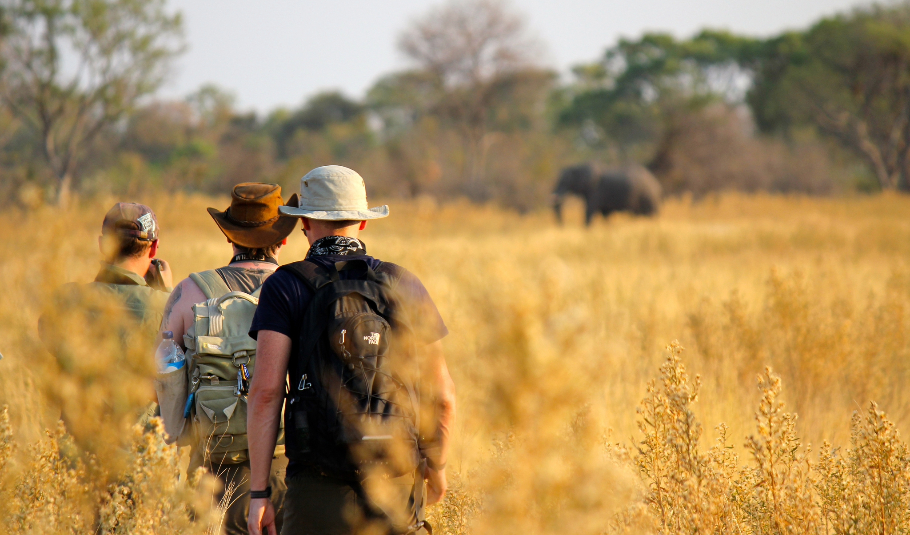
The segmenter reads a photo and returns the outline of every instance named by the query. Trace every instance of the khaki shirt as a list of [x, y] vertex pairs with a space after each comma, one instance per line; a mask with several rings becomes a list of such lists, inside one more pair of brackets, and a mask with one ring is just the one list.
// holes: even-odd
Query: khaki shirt
[[[104, 263], [92, 283], [68, 283], [58, 289], [48, 303], [39, 321], [39, 332], [43, 343], [59, 368], [52, 374], [54, 385], [50, 386], [47, 394], [49, 403], [57, 406], [69, 432], [79, 440], [88, 444], [109, 432], [114, 422], [141, 417], [143, 408], [149, 406], [149, 389], [143, 387], [152, 371], [150, 357], [169, 293], [151, 288], [138, 274]], [[147, 408], [145, 419], [152, 414]]]
[[[42, 340], [49, 351], [59, 358], [66, 352], [67, 338], [81, 334], [73, 331], [85, 327], [85, 322], [102, 323], [92, 327], [93, 334], [97, 335], [97, 329], [108, 327], [109, 334], [119, 336], [125, 344], [140, 340], [147, 346], [156, 334], [163, 317], [163, 311], [170, 293], [151, 288], [144, 279], [136, 273], [111, 264], [103, 263], [93, 282], [87, 284], [69, 283], [59, 289], [39, 320], [39, 332]], [[117, 321], [110, 323], [112, 314]]]
[[94, 281], [89, 286], [95, 287], [116, 297], [126, 311], [144, 326], [149, 326], [156, 334], [163, 317], [163, 311], [170, 293], [151, 288], [144, 279], [136, 273], [110, 264], [103, 264]]

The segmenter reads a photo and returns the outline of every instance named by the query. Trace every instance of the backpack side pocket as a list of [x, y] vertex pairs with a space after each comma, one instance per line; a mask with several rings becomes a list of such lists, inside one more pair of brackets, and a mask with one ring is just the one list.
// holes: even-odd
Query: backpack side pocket
[[155, 387], [162, 420], [164, 424], [166, 435], [165, 442], [169, 444], [175, 442], [182, 433], [186, 422], [184, 414], [188, 393], [187, 368], [185, 367], [162, 374], [157, 374], [155, 383]]
[[216, 386], [199, 386], [195, 398], [195, 419], [197, 430], [197, 439], [202, 450], [212, 465], [241, 463], [248, 459], [248, 441], [246, 433], [247, 405], [246, 398], [235, 396], [235, 386], [220, 385]]

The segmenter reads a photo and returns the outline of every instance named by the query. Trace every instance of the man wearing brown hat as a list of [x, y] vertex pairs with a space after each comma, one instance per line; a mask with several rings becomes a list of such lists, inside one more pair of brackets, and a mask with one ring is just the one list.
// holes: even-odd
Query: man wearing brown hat
[[[195, 318], [194, 305], [200, 305], [233, 292], [258, 295], [257, 291], [268, 277], [278, 268], [278, 258], [281, 248], [296, 224], [296, 219], [280, 216], [278, 209], [283, 204], [280, 186], [274, 184], [244, 183], [233, 187], [231, 206], [223, 211], [208, 207], [209, 213], [232, 247], [234, 254], [226, 266], [205, 272], [194, 273], [176, 286], [166, 306], [160, 332], [171, 331], [176, 342], [186, 349], [188, 344], [194, 344]], [[247, 513], [249, 505], [249, 462], [244, 454], [214, 459], [200, 447], [197, 437], [192, 450], [190, 470], [203, 466], [222, 481], [223, 489], [217, 500], [229, 504], [223, 521], [224, 531], [230, 535], [247, 533]], [[199, 384], [217, 387], [229, 383], [212, 375], [212, 369], [200, 371], [201, 367], [193, 365], [193, 347], [187, 351], [187, 370], [190, 375], [190, 396], [194, 395]], [[277, 491], [272, 496], [272, 504], [279, 509], [283, 500], [284, 471], [287, 461], [283, 454], [283, 446], [279, 446], [272, 458], [270, 478]], [[236, 384], [236, 402], [245, 404], [245, 392]], [[253, 362], [248, 361], [242, 371], [253, 371]], [[201, 437], [203, 442], [219, 441], [219, 437]], [[184, 434], [192, 432], [191, 426], [185, 426]]]
[[268, 469], [284, 407], [284, 427], [289, 460], [282, 533], [315, 535], [367, 533], [394, 534], [429, 533], [423, 508], [442, 499], [446, 491], [445, 470], [449, 432], [455, 421], [454, 387], [442, 352], [441, 340], [448, 331], [427, 290], [417, 278], [403, 268], [367, 255], [365, 244], [358, 238], [368, 221], [388, 216], [388, 207], [368, 208], [363, 177], [347, 167], [333, 165], [316, 168], [302, 178], [299, 201], [280, 209], [282, 213], [301, 218], [310, 246], [306, 259], [284, 266], [265, 283], [249, 334], [257, 338], [257, 372], [250, 391], [248, 424], [251, 471], [250, 534], [277, 535], [280, 518], [267, 498], [276, 490], [269, 485]]

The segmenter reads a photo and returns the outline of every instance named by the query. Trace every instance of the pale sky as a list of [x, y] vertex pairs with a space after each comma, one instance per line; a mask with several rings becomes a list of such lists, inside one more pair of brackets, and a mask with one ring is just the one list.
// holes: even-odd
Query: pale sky
[[[337, 89], [357, 99], [382, 75], [409, 66], [395, 46], [398, 33], [437, 1], [420, 0], [169, 0], [169, 6], [183, 12], [188, 50], [177, 62], [173, 78], [159, 93], [164, 98], [180, 98], [209, 82], [235, 93], [239, 109], [267, 112], [279, 106], [295, 107], [320, 90]], [[638, 37], [645, 31], [668, 31], [679, 37], [687, 37], [704, 28], [726, 29], [747, 35], [766, 36], [788, 29], [804, 28], [822, 16], [850, 9], [858, 0], [607, 0], [512, 0], [512, 6], [526, 16], [530, 30], [542, 40], [548, 51], [543, 63], [565, 75], [574, 64], [595, 60], [620, 37]]]

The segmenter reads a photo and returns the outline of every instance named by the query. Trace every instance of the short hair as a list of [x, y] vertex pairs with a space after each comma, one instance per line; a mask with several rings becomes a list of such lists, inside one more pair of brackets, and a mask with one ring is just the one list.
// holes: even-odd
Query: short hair
[[253, 257], [258, 257], [262, 256], [269, 257], [274, 257], [282, 245], [282, 241], [270, 246], [262, 248], [251, 248], [240, 246], [232, 242], [240, 253]]
[[311, 224], [315, 222], [320, 226], [333, 230], [337, 230], [339, 229], [357, 225], [362, 222], [359, 220], [324, 220], [310, 219]]
[[138, 258], [147, 254], [151, 246], [152, 241], [140, 239], [135, 237], [119, 235], [119, 234], [110, 233], [102, 235], [102, 243], [103, 255], [108, 263], [114, 263], [131, 258]]

